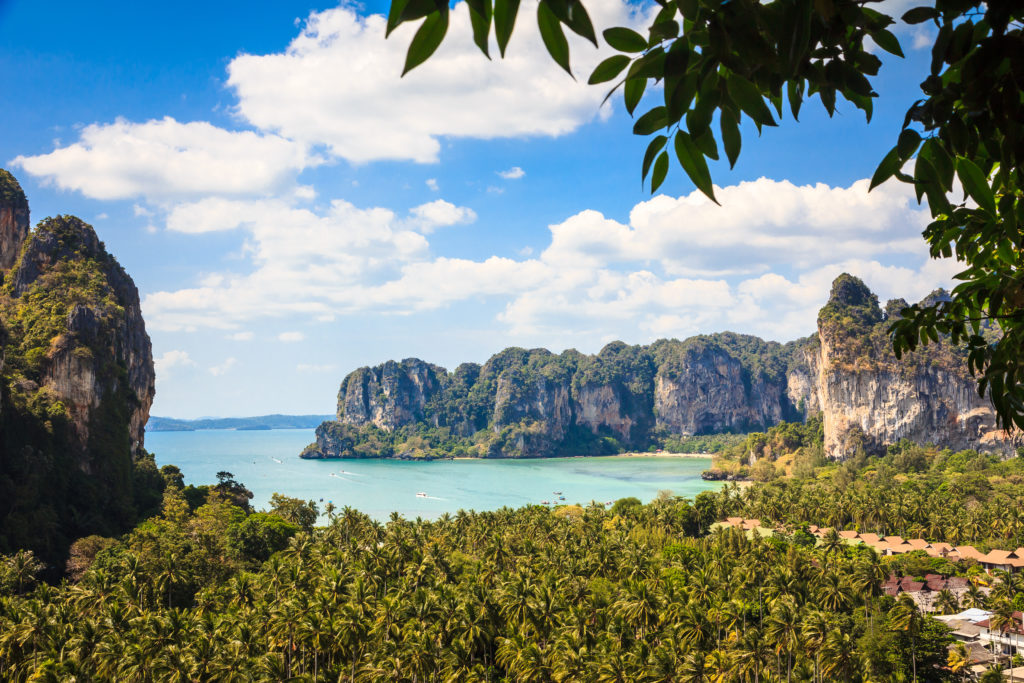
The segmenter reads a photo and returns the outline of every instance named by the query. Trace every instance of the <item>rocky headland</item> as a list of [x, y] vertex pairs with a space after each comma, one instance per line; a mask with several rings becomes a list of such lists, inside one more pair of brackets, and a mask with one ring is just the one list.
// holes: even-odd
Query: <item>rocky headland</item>
[[941, 339], [897, 360], [888, 344], [887, 327], [906, 302], [890, 301], [883, 311], [876, 296], [857, 278], [844, 274], [834, 281], [829, 301], [819, 313], [817, 334], [784, 345], [730, 332], [634, 346], [614, 341], [592, 356], [569, 350], [557, 355], [543, 349], [507, 348], [481, 365], [466, 362], [453, 372], [414, 358], [355, 370], [340, 383], [336, 419], [319, 425], [316, 441], [301, 454], [304, 458], [477, 456], [482, 457], [534, 457], [609, 453], [647, 447], [665, 436], [761, 430], [783, 421], [801, 421], [819, 413], [823, 420], [825, 453], [840, 460], [859, 448], [875, 453], [902, 439], [1007, 454], [1013, 452], [1016, 439], [997, 427], [995, 414], [986, 398], [979, 396], [961, 350]]
[[161, 481], [151, 456], [144, 450], [144, 428], [154, 396], [155, 376], [151, 346], [142, 317], [138, 292], [131, 278], [107, 251], [91, 226], [71, 215], [44, 219], [30, 232], [28, 202], [15, 178], [0, 168], [0, 450], [0, 553], [9, 548], [32, 548], [45, 557], [59, 557], [72, 539], [92, 533], [111, 535], [122, 532], [159, 505]]

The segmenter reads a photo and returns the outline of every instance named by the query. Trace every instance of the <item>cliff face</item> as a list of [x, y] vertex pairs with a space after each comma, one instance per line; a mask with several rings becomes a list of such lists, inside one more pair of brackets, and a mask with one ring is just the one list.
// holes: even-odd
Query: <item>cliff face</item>
[[661, 435], [751, 431], [820, 413], [823, 417], [826, 454], [841, 459], [862, 448], [874, 453], [903, 438], [958, 449], [972, 448], [1005, 454], [1013, 452], [1014, 438], [996, 428], [994, 410], [978, 393], [959, 350], [944, 342], [928, 345], [898, 361], [890, 349], [886, 328], [906, 302], [894, 300], [882, 311], [876, 298], [859, 279], [844, 274], [834, 282], [830, 299], [819, 315], [817, 335], [783, 345], [733, 333], [699, 336], [682, 341], [662, 340], [645, 347], [614, 342], [592, 357], [571, 350], [557, 356], [543, 349], [506, 349], [481, 365], [465, 364], [452, 373], [415, 359], [356, 370], [342, 382], [336, 422], [324, 424], [303, 457], [409, 456], [443, 452], [500, 457], [527, 457], [614, 452], [622, 448], [645, 448]]
[[[159, 475], [144, 448], [144, 428], [154, 396], [155, 377], [151, 346], [142, 318], [138, 292], [129, 275], [105, 249], [92, 227], [70, 215], [45, 219], [13, 248], [16, 257], [5, 271], [0, 297], [0, 322], [6, 330], [2, 351], [0, 428], [0, 548], [31, 547], [52, 559], [64, 551], [69, 540], [91, 533], [115, 534], [134, 523], [139, 512], [148, 512], [159, 500]], [[15, 233], [5, 232], [0, 238], [6, 251], [6, 238]]]
[[816, 374], [808, 399], [823, 413], [826, 453], [833, 458], [845, 458], [860, 446], [875, 452], [904, 438], [917, 442], [931, 442], [957, 450], [972, 448], [1007, 454], [1013, 452], [1015, 437], [997, 428], [995, 413], [987, 399], [978, 395], [976, 383], [969, 374], [963, 354], [943, 339], [898, 359], [892, 353], [887, 336], [888, 317], [896, 315], [904, 302], [890, 302], [884, 315], [874, 295], [858, 279], [843, 275], [835, 281], [830, 299], [819, 315], [819, 351], [811, 363]]
[[27, 200], [17, 180], [5, 169], [0, 169], [0, 271], [4, 271], [12, 267], [17, 259], [21, 246], [29, 231], [29, 208]]

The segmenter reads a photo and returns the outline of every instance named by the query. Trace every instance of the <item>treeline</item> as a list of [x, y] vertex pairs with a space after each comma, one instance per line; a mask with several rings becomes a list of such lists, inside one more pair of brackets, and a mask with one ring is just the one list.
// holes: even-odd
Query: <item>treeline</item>
[[178, 486], [170, 486], [162, 513], [119, 541], [103, 544], [92, 559], [81, 553], [78, 583], [31, 588], [31, 565], [16, 586], [7, 580], [0, 602], [0, 678], [7, 680], [203, 680], [586, 681], [909, 680], [915, 667], [920, 681], [946, 680], [946, 627], [919, 614], [911, 602], [884, 598], [878, 589], [886, 568], [872, 553], [850, 547], [815, 548], [794, 537], [762, 538], [728, 530], [700, 537], [725, 508], [737, 504], [734, 492], [700, 494], [692, 503], [666, 495], [648, 505], [624, 504], [610, 512], [601, 507], [527, 508], [445, 516], [435, 522], [394, 517], [385, 525], [353, 510], [331, 511], [328, 526], [306, 531], [298, 515], [313, 510], [309, 503], [285, 500], [271, 513], [251, 513], [227, 491], [209, 491], [206, 502], [192, 510]]
[[765, 485], [749, 487], [743, 494], [742, 503], [735, 512], [782, 523], [806, 523], [960, 544], [973, 544], [982, 549], [1024, 547], [1024, 457], [1003, 460], [993, 455], [967, 450], [958, 452], [904, 442], [891, 446], [884, 457], [868, 457], [862, 452], [845, 462], [812, 467], [802, 476], [783, 478], [778, 471]]

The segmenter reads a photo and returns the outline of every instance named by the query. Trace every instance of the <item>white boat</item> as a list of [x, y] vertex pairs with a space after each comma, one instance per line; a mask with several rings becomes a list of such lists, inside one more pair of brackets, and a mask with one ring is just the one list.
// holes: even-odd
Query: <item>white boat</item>
[[273, 457], [272, 458], [273, 460], [278, 463], [281, 464], [283, 461], [277, 458]]
[[429, 495], [425, 492], [417, 492], [416, 495], [416, 497], [427, 498], [428, 496]]

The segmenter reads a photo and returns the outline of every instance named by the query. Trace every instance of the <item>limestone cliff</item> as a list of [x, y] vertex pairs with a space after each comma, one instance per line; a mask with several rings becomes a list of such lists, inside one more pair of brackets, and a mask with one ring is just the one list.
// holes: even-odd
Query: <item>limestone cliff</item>
[[995, 412], [987, 399], [978, 395], [977, 386], [967, 369], [964, 353], [943, 339], [897, 359], [890, 348], [887, 333], [888, 319], [899, 312], [903, 302], [890, 302], [883, 314], [876, 298], [860, 280], [844, 274], [835, 281], [828, 304], [819, 312], [819, 351], [812, 363], [816, 376], [807, 399], [823, 412], [826, 454], [834, 458], [845, 458], [859, 446], [875, 452], [904, 438], [917, 442], [931, 442], [957, 450], [972, 448], [1008, 454], [1014, 450], [1015, 438], [997, 427]]
[[0, 169], [0, 271], [4, 271], [12, 267], [17, 259], [21, 246], [29, 231], [29, 208], [27, 200], [17, 180], [5, 169]]
[[154, 396], [155, 377], [151, 345], [142, 319], [138, 292], [130, 277], [107, 251], [92, 227], [75, 217], [59, 216], [43, 220], [15, 246], [11, 232], [0, 233], [0, 244], [17, 255], [4, 274], [0, 298], [0, 324], [7, 331], [2, 343], [0, 382], [0, 548], [31, 547], [49, 557], [57, 557], [75, 537], [91, 533], [116, 534], [135, 522], [139, 513], [148, 513], [159, 501], [159, 475], [144, 448], [144, 428]]
[[977, 392], [961, 352], [946, 342], [928, 345], [898, 361], [889, 349], [888, 323], [906, 303], [892, 300], [883, 313], [875, 296], [857, 279], [845, 274], [835, 281], [828, 304], [820, 310], [818, 334], [783, 345], [729, 332], [637, 346], [614, 342], [592, 357], [570, 350], [558, 355], [542, 349], [505, 349], [482, 365], [464, 364], [453, 373], [415, 359], [356, 370], [342, 382], [336, 422], [325, 423], [303, 457], [428, 456], [435, 454], [522, 457], [615, 452], [624, 448], [646, 448], [666, 434], [698, 434], [751, 431], [821, 413], [824, 425], [826, 454], [841, 459], [860, 448], [875, 452], [904, 438], [959, 449], [972, 448], [1007, 454], [1013, 451], [1014, 439], [996, 428], [993, 409]]

